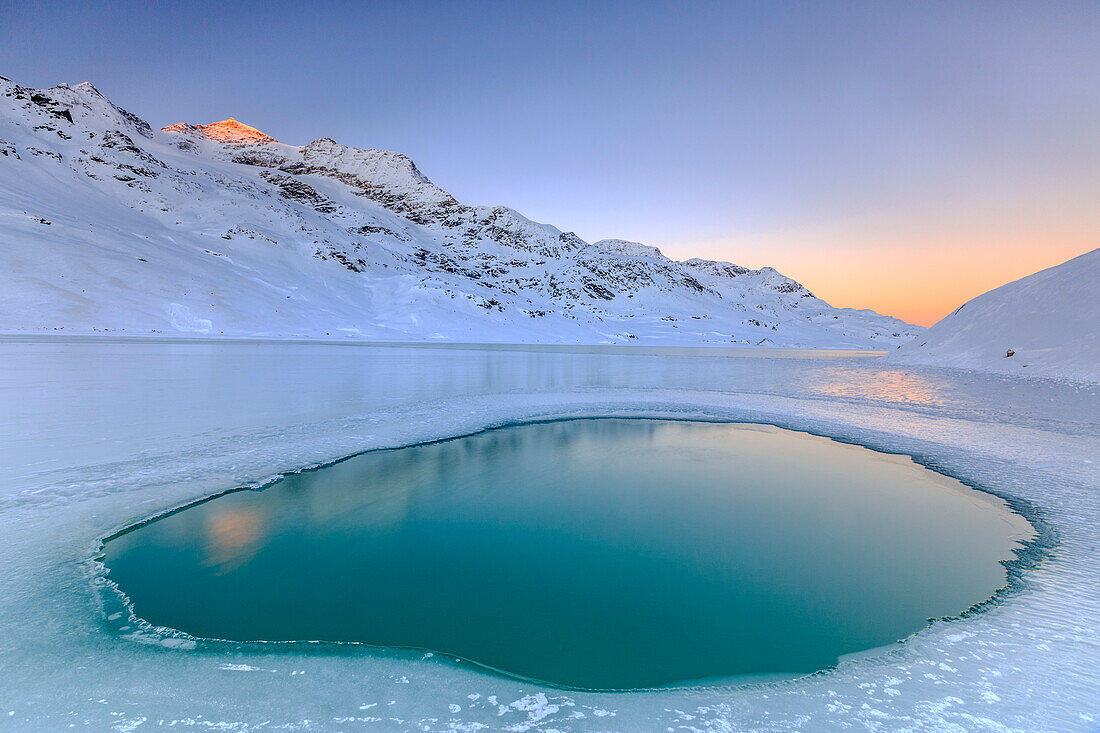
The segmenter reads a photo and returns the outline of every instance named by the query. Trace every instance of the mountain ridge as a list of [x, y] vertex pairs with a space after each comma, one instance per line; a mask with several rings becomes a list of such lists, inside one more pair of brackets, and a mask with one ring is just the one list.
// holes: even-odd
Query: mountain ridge
[[0, 81], [0, 251], [7, 266], [0, 278], [0, 331], [103, 332], [414, 340], [816, 346], [888, 349], [914, 336], [921, 329], [873, 312], [831, 308], [798, 283], [769, 268], [757, 270], [703, 260], [673, 261], [651, 246], [617, 239], [588, 243], [572, 233], [532, 221], [510, 208], [465, 205], [434, 183], [402, 153], [347, 147], [325, 137], [294, 147], [233, 119], [207, 125], [177, 123], [160, 130], [111, 102], [90, 84], [38, 90]]

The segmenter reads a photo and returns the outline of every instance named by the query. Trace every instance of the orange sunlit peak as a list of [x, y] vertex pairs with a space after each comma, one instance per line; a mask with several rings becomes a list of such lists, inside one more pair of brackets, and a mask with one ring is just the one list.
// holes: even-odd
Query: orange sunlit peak
[[207, 138], [218, 142], [229, 143], [261, 143], [278, 142], [275, 138], [254, 127], [240, 122], [232, 116], [221, 121], [209, 124], [192, 125], [184, 123], [177, 123], [161, 129], [167, 132], [183, 133], [191, 131], [197, 132]]

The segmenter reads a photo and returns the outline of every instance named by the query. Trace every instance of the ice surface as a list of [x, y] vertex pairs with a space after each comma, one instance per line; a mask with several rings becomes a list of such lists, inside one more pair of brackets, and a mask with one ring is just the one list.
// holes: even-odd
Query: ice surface
[[[141, 342], [18, 338], [0, 342], [0, 529], [8, 559], [0, 568], [0, 727], [9, 730], [308, 730], [902, 730], [1091, 731], [1100, 720], [1100, 581], [1098, 574], [1100, 403], [1095, 385], [901, 367], [842, 353], [833, 358], [695, 350], [413, 347], [249, 342]], [[963, 619], [936, 622], [900, 645], [843, 662], [834, 670], [792, 682], [617, 694], [564, 692], [483, 673], [437, 655], [328, 653], [299, 648], [216, 645], [130, 627], [96, 583], [92, 562], [100, 538], [135, 521], [203, 496], [364, 450], [462, 434], [509, 422], [582, 415], [684, 416], [765, 422], [913, 455], [933, 467], [1003, 495], [1036, 520], [1050, 546], [997, 603]]]

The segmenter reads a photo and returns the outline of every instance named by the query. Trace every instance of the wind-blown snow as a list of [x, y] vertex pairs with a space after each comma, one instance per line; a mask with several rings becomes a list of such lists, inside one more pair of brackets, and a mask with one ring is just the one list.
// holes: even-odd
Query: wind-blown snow
[[1100, 381], [1100, 248], [1066, 262], [997, 288], [969, 301], [909, 344], [904, 345], [888, 358], [899, 363], [940, 365], [1004, 373]]
[[617, 240], [590, 243], [506, 208], [466, 206], [430, 181], [407, 156], [394, 152], [349, 148], [324, 137], [302, 147], [287, 145], [233, 118], [208, 125], [177, 123], [159, 131], [108, 101], [90, 84], [35, 90], [0, 79], [0, 332], [122, 333], [129, 335], [189, 335], [518, 342], [758, 345], [889, 349], [912, 338], [922, 329], [872, 312], [832, 308], [798, 283], [768, 268], [757, 270], [699, 260], [675, 263], [654, 247]]

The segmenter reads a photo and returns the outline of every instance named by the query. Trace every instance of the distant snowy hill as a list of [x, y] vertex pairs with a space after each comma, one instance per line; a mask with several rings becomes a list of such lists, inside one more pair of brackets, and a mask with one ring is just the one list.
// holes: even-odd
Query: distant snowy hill
[[728, 263], [700, 260], [672, 261], [654, 247], [613, 239], [589, 244], [573, 234], [529, 220], [509, 208], [467, 206], [433, 184], [406, 156], [391, 152], [350, 148], [323, 137], [301, 148], [285, 144], [233, 118], [209, 125], [178, 123], [160, 130], [111, 103], [88, 83], [35, 91], [0, 78], [0, 331], [335, 338], [517, 342], [695, 344], [894, 348], [922, 330], [874, 312], [832, 308], [794, 281], [769, 268], [751, 270]]
[[970, 301], [932, 327], [921, 336], [886, 358], [900, 363], [941, 365], [1008, 373], [1100, 381], [1100, 248], [1066, 262], [997, 288]]

